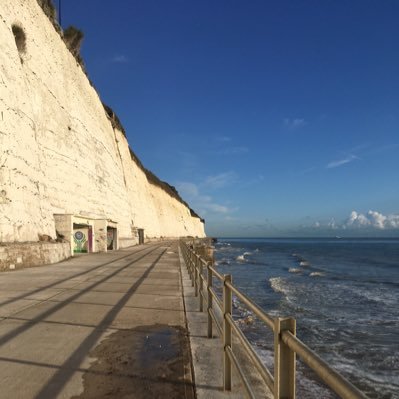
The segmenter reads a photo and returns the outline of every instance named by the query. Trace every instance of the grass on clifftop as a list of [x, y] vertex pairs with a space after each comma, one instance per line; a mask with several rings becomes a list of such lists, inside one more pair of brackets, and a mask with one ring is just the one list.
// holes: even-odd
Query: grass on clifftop
[[58, 25], [57, 19], [56, 21], [57, 15], [56, 10], [52, 0], [37, 0], [38, 4], [40, 5], [44, 12], [53, 24], [55, 23]]
[[81, 46], [84, 36], [83, 32], [79, 29], [73, 26], [69, 26], [63, 33], [63, 35], [64, 41], [70, 51], [75, 58], [79, 63], [79, 64], [83, 66], [83, 60], [80, 54], [80, 50]]

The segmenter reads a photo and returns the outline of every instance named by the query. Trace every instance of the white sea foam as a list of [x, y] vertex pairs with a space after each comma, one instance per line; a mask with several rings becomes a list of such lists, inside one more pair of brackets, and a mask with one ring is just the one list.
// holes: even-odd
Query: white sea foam
[[274, 364], [274, 353], [273, 351], [261, 348], [259, 346], [255, 345], [255, 349], [259, 356], [262, 361], [266, 366], [269, 370], [273, 370]]
[[230, 247], [228, 246], [223, 246], [219, 248], [219, 251], [225, 251], [230, 250]]
[[[331, 399], [335, 398], [335, 395], [323, 386], [305, 376], [301, 369], [297, 369], [298, 396], [304, 399], [316, 398]], [[272, 372], [274, 367], [274, 352], [269, 349], [263, 348], [255, 344], [254, 346], [257, 353], [265, 366]]]
[[321, 272], [313, 272], [308, 275], [311, 277], [317, 277], [324, 276], [325, 274]]
[[239, 307], [239, 302], [237, 298], [238, 297], [233, 296], [232, 301], [232, 306], [236, 309], [240, 308]]
[[245, 259], [244, 255], [240, 255], [238, 256], [237, 256], [236, 260], [240, 262], [245, 262]]
[[310, 265], [311, 264], [307, 261], [301, 261], [300, 264], [300, 266], [305, 267], [309, 267]]
[[397, 306], [397, 293], [384, 289], [380, 288], [376, 288], [372, 290], [366, 290], [363, 288], [359, 288], [355, 286], [351, 286], [349, 289], [357, 295], [367, 299], [371, 301], [378, 302], [384, 304], [388, 306]]
[[285, 278], [281, 277], [273, 277], [269, 279], [270, 285], [275, 292], [280, 293], [284, 295], [286, 301], [291, 304], [295, 303], [295, 288], [291, 286], [289, 282]]
[[289, 271], [291, 273], [302, 273], [302, 270], [298, 268], [289, 268], [288, 272]]
[[275, 292], [279, 292], [285, 294], [286, 294], [286, 286], [284, 281], [282, 277], [273, 277], [269, 279], [270, 284], [272, 288]]

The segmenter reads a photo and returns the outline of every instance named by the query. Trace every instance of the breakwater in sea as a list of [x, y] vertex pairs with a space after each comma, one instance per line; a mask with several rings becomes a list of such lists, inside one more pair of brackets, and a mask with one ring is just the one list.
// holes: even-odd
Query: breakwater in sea
[[[340, 239], [220, 239], [215, 248], [215, 259], [219, 271], [233, 275], [234, 283], [272, 316], [289, 316], [297, 318], [298, 337], [372, 398], [399, 398], [399, 387], [396, 376], [399, 365], [399, 339], [397, 335], [399, 311], [399, 240]], [[272, 336], [235, 300], [235, 317], [266, 363], [272, 365]], [[307, 369], [299, 364], [298, 371], [298, 397], [305, 398], [315, 397], [334, 398]]]

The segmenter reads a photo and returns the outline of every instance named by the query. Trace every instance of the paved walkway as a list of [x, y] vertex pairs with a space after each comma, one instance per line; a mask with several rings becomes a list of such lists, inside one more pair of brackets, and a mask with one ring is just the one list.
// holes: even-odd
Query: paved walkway
[[0, 398], [102, 398], [194, 398], [181, 285], [181, 277], [177, 243], [161, 242], [108, 253], [84, 255], [53, 265], [0, 273]]

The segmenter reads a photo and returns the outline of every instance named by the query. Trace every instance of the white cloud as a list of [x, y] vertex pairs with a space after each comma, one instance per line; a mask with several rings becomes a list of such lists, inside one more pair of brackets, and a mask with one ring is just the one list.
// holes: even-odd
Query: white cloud
[[348, 228], [374, 228], [382, 230], [385, 229], [399, 228], [399, 215], [397, 214], [384, 215], [376, 211], [370, 210], [365, 214], [359, 213], [353, 210], [344, 225]]
[[216, 213], [224, 213], [222, 214], [228, 213], [230, 212], [229, 208], [225, 206], [219, 204], [208, 202], [202, 204], [202, 207], [206, 209], [206, 210], [210, 210]]
[[225, 136], [216, 136], [215, 139], [217, 142], [227, 143], [225, 142], [230, 142], [232, 140], [231, 137]]
[[258, 185], [262, 183], [264, 180], [264, 176], [260, 174], [248, 180], [242, 181], [239, 186], [241, 189], [246, 188], [250, 186]]
[[302, 118], [292, 118], [294, 119], [289, 118], [285, 118], [284, 121], [284, 126], [288, 127], [290, 129], [296, 129], [304, 126], [307, 124], [305, 120]]
[[180, 182], [178, 186], [178, 190], [183, 196], [192, 197], [196, 197], [199, 195], [198, 188], [195, 184], [188, 182]]
[[328, 223], [328, 227], [332, 229], [334, 229], [338, 228], [338, 226], [334, 218], [331, 218], [329, 222]]
[[237, 176], [235, 172], [229, 171], [231, 172], [227, 172], [221, 173], [217, 175], [212, 176], [208, 176], [201, 185], [207, 188], [213, 189], [217, 189], [222, 188], [231, 184], [237, 181]]
[[200, 194], [199, 188], [196, 184], [188, 182], [180, 182], [176, 184], [177, 189], [183, 198], [189, 201], [190, 205], [195, 209], [202, 215], [210, 214], [209, 212], [216, 214], [223, 214], [225, 215], [235, 211], [236, 209], [231, 208], [225, 205], [220, 204], [213, 201], [212, 197], [208, 195], [204, 195]]
[[118, 55], [115, 55], [111, 60], [111, 62], [116, 63], [126, 63], [128, 62], [128, 58], [124, 55], [120, 55], [122, 54]]
[[362, 213], [356, 211], [352, 211], [347, 219], [341, 222], [337, 222], [333, 217], [328, 221], [315, 221], [311, 226], [311, 228], [319, 230], [326, 230], [324, 231], [333, 230], [337, 231], [340, 230], [344, 230], [348, 232], [355, 230], [386, 230], [399, 229], [399, 214], [391, 214], [385, 215], [377, 211], [370, 210], [366, 213]]
[[234, 155], [248, 153], [249, 151], [248, 147], [242, 146], [237, 146], [235, 147], [229, 147], [221, 149], [216, 152], [217, 154], [226, 155]]
[[333, 161], [328, 164], [327, 164], [326, 168], [334, 168], [342, 166], [355, 160], [359, 159], [358, 157], [354, 155], [351, 155], [347, 157], [339, 160]]

